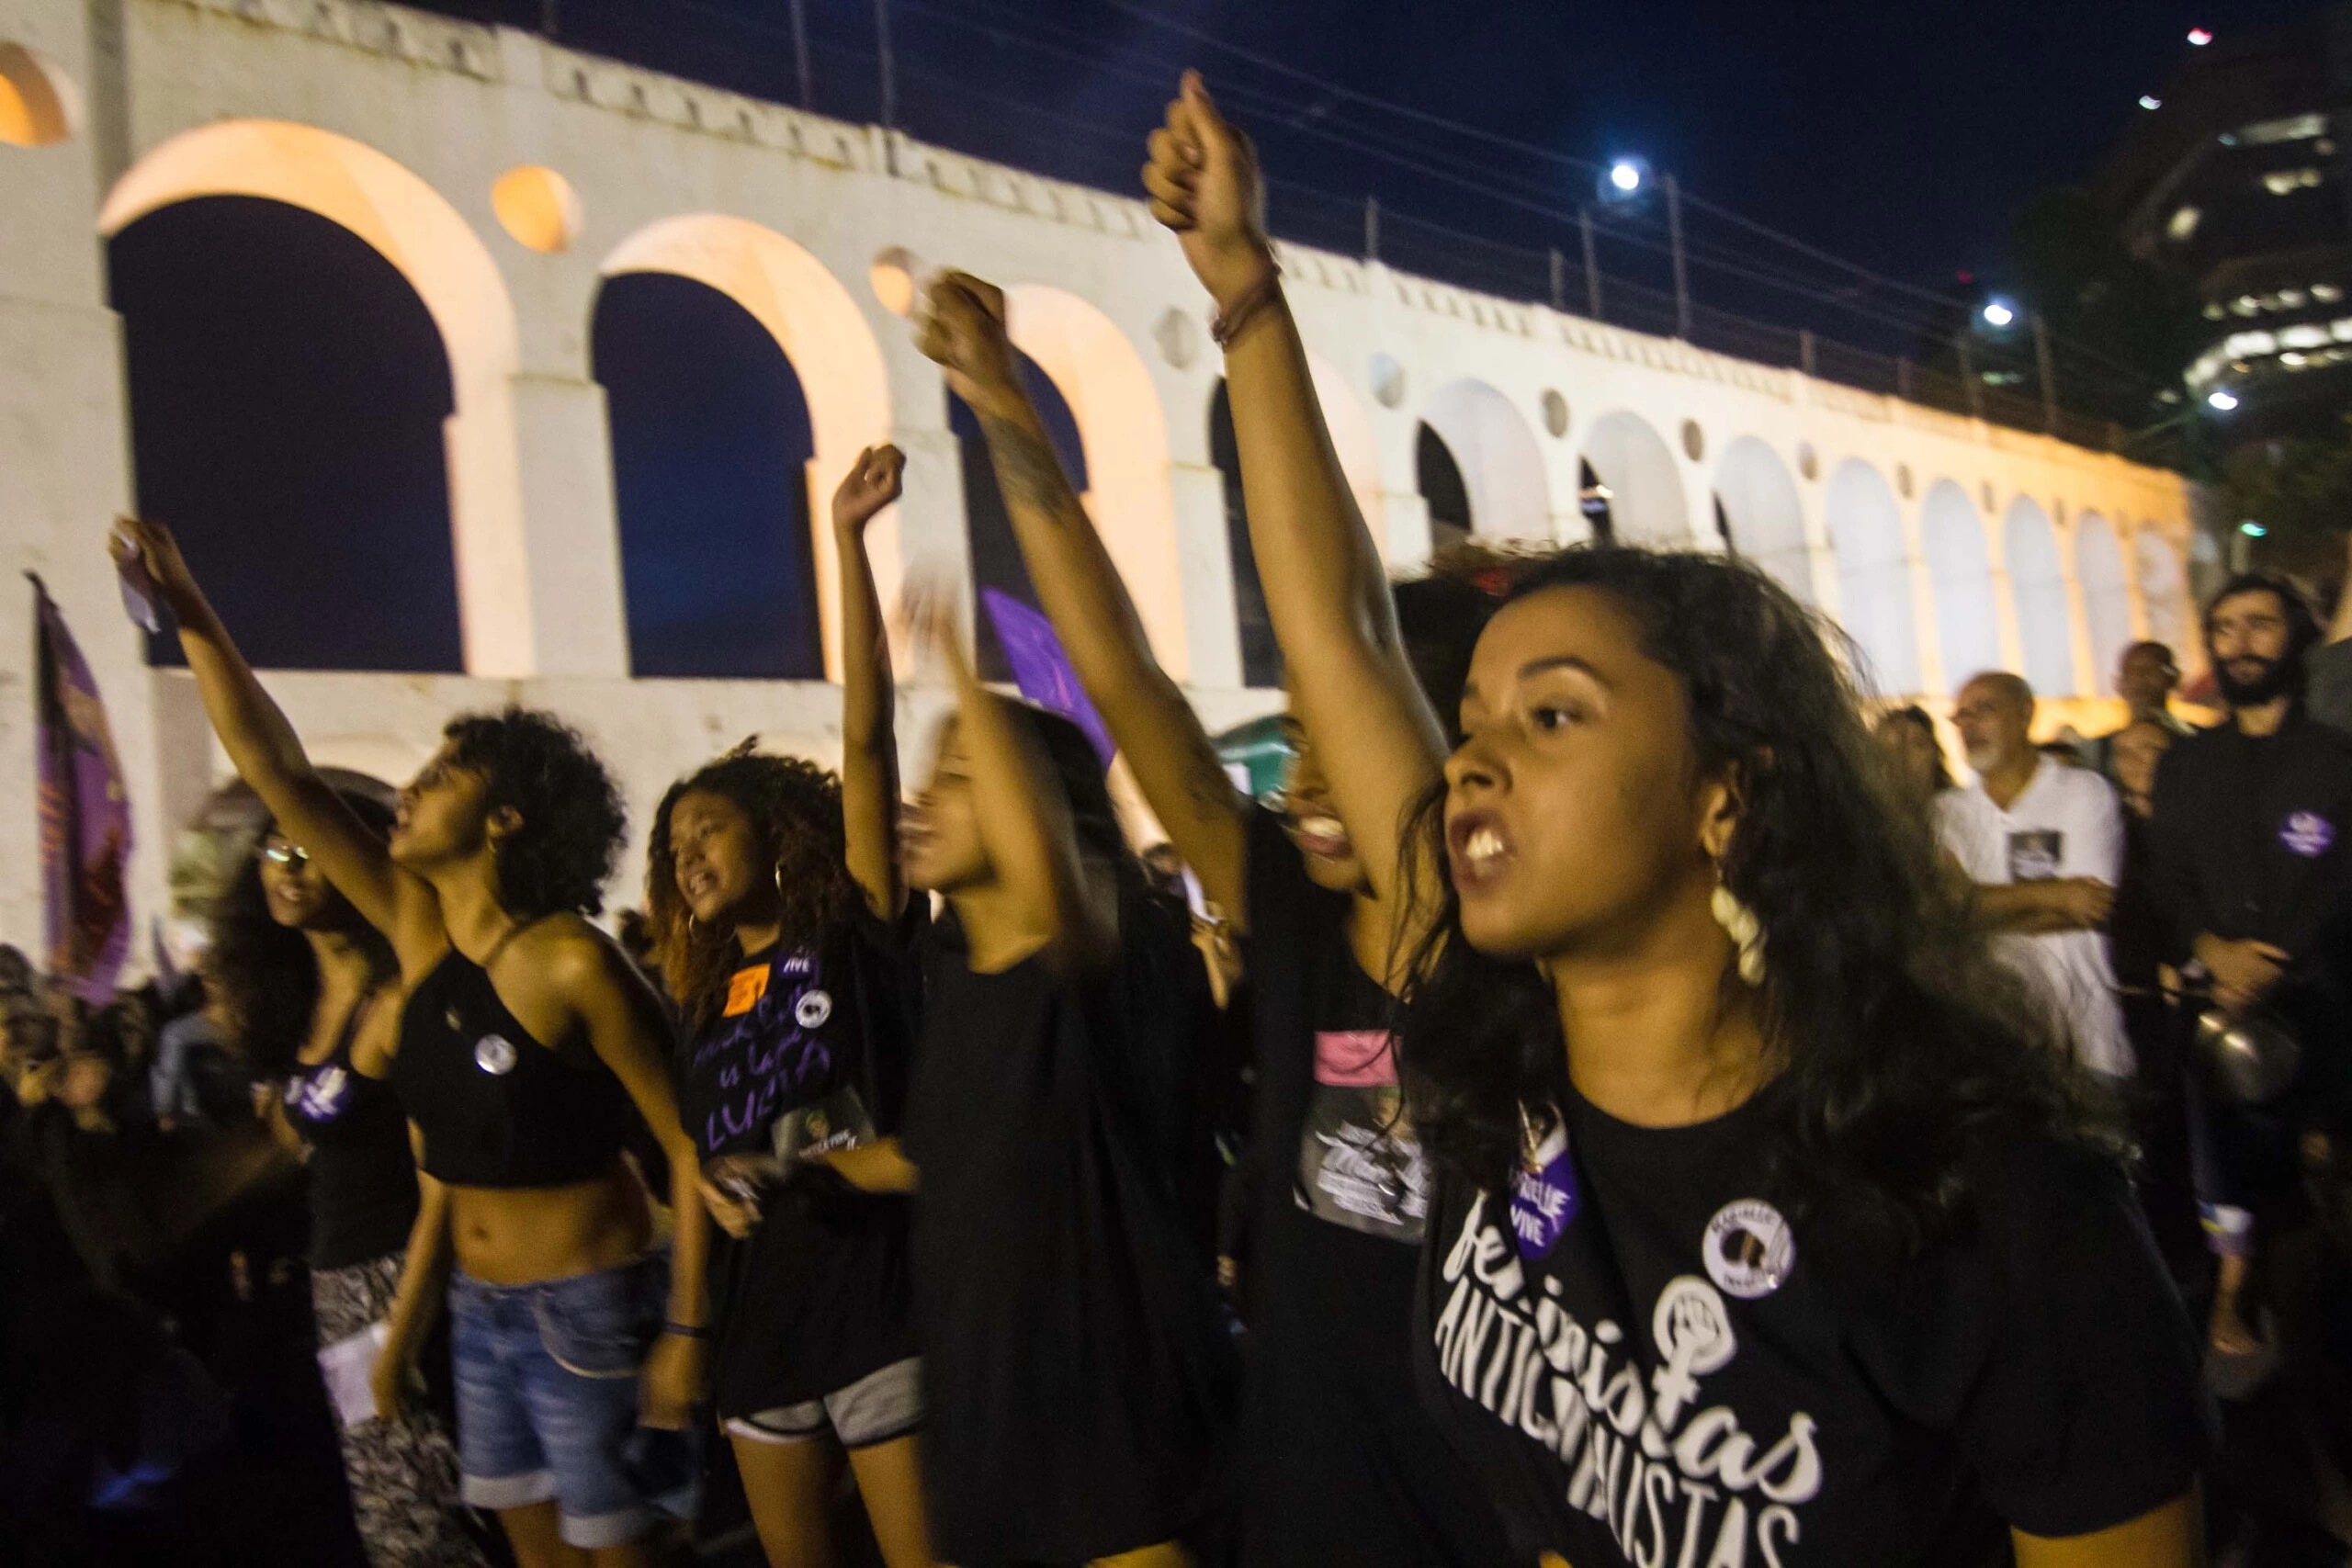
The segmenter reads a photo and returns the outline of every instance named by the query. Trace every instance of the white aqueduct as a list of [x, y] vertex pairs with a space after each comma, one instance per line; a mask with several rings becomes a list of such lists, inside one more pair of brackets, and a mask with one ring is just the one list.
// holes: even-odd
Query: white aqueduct
[[[483, 27], [364, 0], [0, 0], [0, 545], [12, 567], [40, 572], [69, 615], [107, 696], [138, 814], [134, 899], [159, 908], [171, 832], [223, 773], [183, 673], [150, 670], [117, 604], [100, 539], [132, 491], [119, 319], [108, 309], [104, 239], [147, 213], [201, 196], [248, 195], [307, 208], [364, 239], [407, 278], [440, 331], [455, 398], [445, 433], [465, 674], [278, 672], [267, 679], [321, 758], [400, 779], [425, 755], [448, 714], [520, 697], [579, 719], [618, 768], [640, 818], [674, 771], [753, 730], [822, 757], [838, 754], [836, 697], [820, 682], [630, 680], [605, 394], [591, 374], [589, 324], [602, 278], [625, 272], [674, 272], [724, 292], [772, 332], [802, 382], [814, 436], [808, 479], [820, 499], [862, 446], [888, 438], [909, 451], [908, 493], [880, 541], [887, 594], [905, 562], [967, 565], [958, 452], [937, 371], [914, 352], [903, 320], [913, 258], [956, 264], [1010, 285], [1014, 338], [1063, 393], [1080, 430], [1097, 514], [1159, 655], [1218, 725], [1268, 711], [1279, 694], [1244, 688], [1221, 477], [1211, 457], [1209, 412], [1219, 372], [1199, 290], [1139, 203]], [[2068, 716], [2091, 720], [2121, 643], [2145, 634], [2188, 648], [2189, 490], [2177, 476], [2079, 448], [1319, 252], [1285, 252], [1324, 405], [1352, 482], [1393, 565], [1410, 566], [1431, 547], [1414, 444], [1425, 422], [1457, 459], [1478, 535], [1559, 542], [1583, 537], [1581, 465], [1610, 487], [1619, 536], [1719, 548], [1718, 503], [1737, 547], [1849, 626], [1888, 694], [1937, 694], [1980, 667], [2018, 668]], [[38, 941], [28, 594], [0, 593], [0, 940]], [[812, 542], [821, 591], [833, 569], [822, 528]]]

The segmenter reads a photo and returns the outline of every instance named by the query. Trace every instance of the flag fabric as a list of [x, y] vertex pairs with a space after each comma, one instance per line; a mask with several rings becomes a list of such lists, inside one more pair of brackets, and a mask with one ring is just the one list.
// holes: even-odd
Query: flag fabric
[[133, 837], [127, 793], [97, 686], [61, 614], [38, 577], [31, 578], [36, 597], [39, 821], [50, 973], [85, 1001], [97, 1006], [110, 1001], [132, 937], [124, 875]]
[[979, 596], [1023, 697], [1076, 723], [1088, 738], [1107, 771], [1116, 751], [1104, 724], [1082, 688], [1049, 620], [1040, 613], [994, 588], [981, 587]]

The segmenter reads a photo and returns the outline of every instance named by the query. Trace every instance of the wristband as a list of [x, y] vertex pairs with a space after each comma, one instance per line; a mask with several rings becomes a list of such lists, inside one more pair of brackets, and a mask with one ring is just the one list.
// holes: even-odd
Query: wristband
[[712, 1332], [707, 1325], [689, 1325], [672, 1321], [665, 1321], [664, 1334], [696, 1340], [707, 1339]]

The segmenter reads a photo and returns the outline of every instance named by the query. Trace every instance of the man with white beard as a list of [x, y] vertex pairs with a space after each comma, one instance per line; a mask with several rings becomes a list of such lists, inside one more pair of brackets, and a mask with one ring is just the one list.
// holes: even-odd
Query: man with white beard
[[1939, 839], [1976, 886], [1977, 905], [2003, 957], [2041, 988], [2066, 1020], [2082, 1064], [2112, 1079], [2128, 1077], [2134, 1068], [2104, 935], [2123, 857], [2124, 828], [2115, 792], [2101, 775], [2044, 757], [2030, 738], [2036, 698], [2025, 680], [2003, 671], [1973, 676], [1958, 693], [1952, 716], [1976, 782], [1965, 790], [1945, 791], [1935, 803]]

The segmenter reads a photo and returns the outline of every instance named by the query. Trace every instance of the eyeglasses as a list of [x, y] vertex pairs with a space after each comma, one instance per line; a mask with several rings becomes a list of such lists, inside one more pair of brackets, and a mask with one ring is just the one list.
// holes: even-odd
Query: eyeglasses
[[264, 858], [278, 865], [291, 869], [306, 868], [311, 857], [306, 848], [296, 845], [273, 845], [263, 849]]

